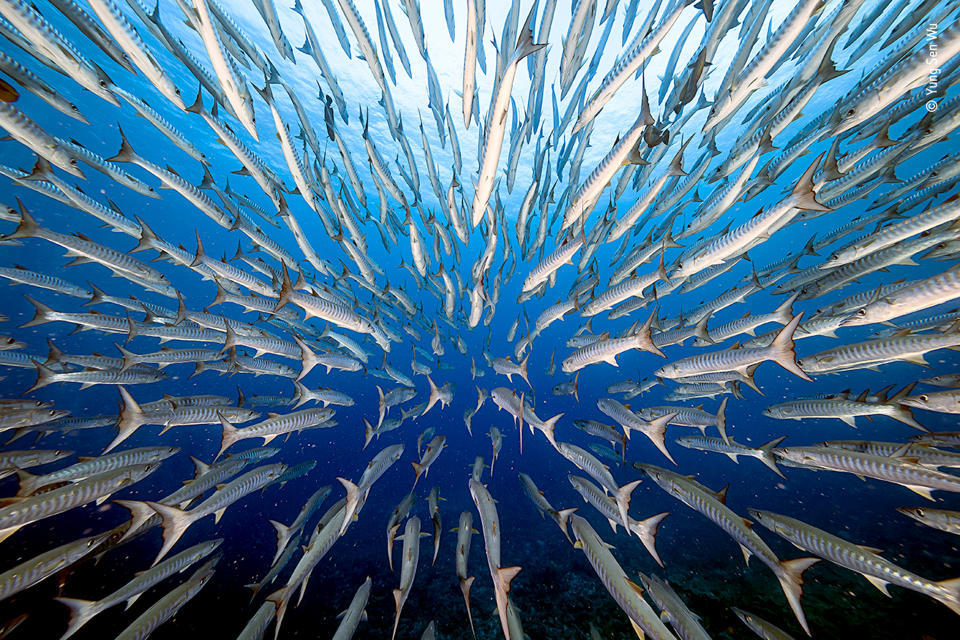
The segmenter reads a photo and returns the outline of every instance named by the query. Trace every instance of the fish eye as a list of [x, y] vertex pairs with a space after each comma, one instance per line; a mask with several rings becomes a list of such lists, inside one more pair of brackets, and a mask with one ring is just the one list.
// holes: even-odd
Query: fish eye
[[925, 510], [922, 508], [916, 508], [915, 511], [918, 516], [923, 517], [925, 516]]
[[856, 113], [855, 109], [852, 108], [847, 111], [847, 115], [850, 116], [854, 115]]
[[923, 394], [919, 396], [919, 399], [923, 402], [927, 402], [929, 399], [927, 395], [925, 394]]
[[866, 314], [866, 309], [862, 308], [857, 311], [858, 315], [863, 316], [867, 315]]

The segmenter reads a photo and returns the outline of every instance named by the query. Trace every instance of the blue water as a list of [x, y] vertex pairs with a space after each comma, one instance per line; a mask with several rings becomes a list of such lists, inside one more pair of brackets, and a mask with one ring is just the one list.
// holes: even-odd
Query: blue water
[[[540, 517], [518, 482], [518, 471], [529, 474], [556, 509], [577, 507], [607, 542], [631, 579], [640, 571], [666, 576], [716, 639], [749, 637], [729, 606], [754, 612], [798, 636], [802, 634], [771, 573], [755, 560], [746, 568], [736, 544], [712, 524], [645, 480], [633, 494], [631, 516], [640, 519], [669, 510], [656, 542], [667, 569], [659, 569], [636, 538], [616, 533], [571, 489], [567, 474], [585, 475], [554, 452], [542, 436], [524, 433], [523, 453], [512, 418], [487, 401], [466, 433], [462, 415], [476, 403], [475, 385], [523, 390], [541, 419], [563, 412], [556, 438], [585, 447], [594, 441], [572, 426], [575, 418], [609, 421], [595, 406], [613, 382], [648, 377], [665, 361], [648, 352], [626, 352], [617, 367], [593, 365], [579, 375], [579, 400], [550, 393], [565, 378], [559, 366], [582, 319], [573, 312], [538, 336], [527, 363], [532, 389], [486, 369], [483, 354], [489, 330], [491, 358], [513, 353], [506, 336], [521, 307], [515, 303], [533, 260], [504, 281], [492, 323], [469, 330], [459, 306], [456, 321], [469, 352], [464, 356], [446, 339], [443, 369], [432, 363], [434, 382], [455, 384], [454, 401], [363, 447], [363, 419], [376, 420], [377, 389], [396, 386], [371, 374], [313, 371], [302, 381], [309, 387], [328, 386], [351, 395], [356, 405], [336, 408], [336, 428], [302, 432], [274, 443], [284, 464], [317, 461], [308, 475], [253, 495], [230, 507], [218, 525], [209, 517], [190, 528], [175, 550], [214, 537], [224, 537], [223, 557], [210, 584], [152, 637], [235, 637], [269, 591], [282, 585], [285, 573], [251, 604], [247, 587], [266, 574], [277, 543], [268, 519], [292, 523], [304, 501], [321, 485], [334, 486], [321, 512], [343, 495], [336, 477], [358, 479], [371, 455], [390, 444], [404, 442], [406, 453], [375, 486], [359, 518], [316, 568], [301, 604], [286, 613], [281, 638], [330, 638], [356, 588], [371, 575], [374, 589], [356, 638], [386, 638], [393, 624], [393, 595], [400, 576], [386, 567], [386, 519], [413, 484], [417, 436], [431, 426], [449, 445], [418, 486], [414, 513], [432, 533], [425, 496], [438, 485], [443, 523], [439, 556], [431, 567], [432, 539], [423, 540], [417, 577], [400, 620], [397, 638], [417, 638], [433, 619], [442, 638], [471, 638], [454, 565], [457, 520], [462, 510], [475, 510], [466, 485], [475, 456], [491, 459], [490, 426], [505, 436], [493, 475], [483, 474], [500, 514], [503, 564], [523, 566], [510, 591], [529, 638], [587, 638], [592, 623], [605, 639], [634, 637], [626, 617], [609, 597], [581, 552], [572, 548], [552, 521]], [[951, 535], [917, 525], [894, 509], [925, 502], [904, 488], [829, 472], [785, 468], [786, 483], [751, 458], [736, 465], [723, 456], [682, 449], [671, 440], [692, 430], [671, 426], [666, 439], [679, 471], [716, 490], [729, 483], [728, 505], [741, 514], [754, 507], [787, 514], [858, 543], [881, 548], [886, 557], [931, 580], [960, 576], [960, 550]], [[805, 395], [906, 385], [920, 378], [960, 370], [957, 354], [941, 350], [929, 356], [930, 368], [900, 363], [803, 381], [769, 362], [755, 374], [764, 396], [747, 389], [727, 406], [727, 432], [744, 444], [757, 446], [784, 434], [792, 446], [832, 439], [906, 440], [913, 430], [887, 418], [859, 419], [857, 431], [836, 420], [776, 421], [761, 415], [769, 404]], [[855, 574], [822, 561], [805, 575], [803, 605], [815, 637], [955, 638], [957, 619], [943, 605], [894, 586], [889, 600]], [[136, 152], [198, 184], [202, 169], [126, 105], [118, 110], [30, 60], [24, 62], [79, 106], [91, 125], [70, 120], [24, 89], [15, 105], [47, 130], [109, 158], [120, 148], [119, 122]], [[0, 604], [0, 621], [27, 612], [30, 618], [11, 637], [57, 638], [66, 627], [67, 609], [50, 599], [58, 595], [96, 600], [148, 567], [161, 541], [156, 530]], [[84, 165], [83, 192], [144, 220], [163, 238], [193, 251], [198, 233], [209, 256], [231, 256], [248, 238], [220, 228], [167, 189], [159, 200], [144, 198]], [[174, 109], [141, 75], [134, 77], [109, 60], [51, 6], [41, 2], [38, 10], [123, 86], [157, 108], [209, 156], [214, 179], [270, 206], [251, 178], [230, 174], [240, 165], [197, 116]], [[307, 8], [347, 98], [350, 122], [337, 121], [361, 175], [368, 175], [357, 110], [370, 108], [370, 130], [384, 159], [406, 161], [389, 134], [370, 73], [363, 61], [345, 59], [320, 4]], [[18, 285], [3, 288], [1, 332], [27, 343], [27, 350], [43, 359], [48, 338], [66, 353], [116, 355], [119, 337], [55, 323], [17, 329], [34, 314], [25, 293], [60, 311], [82, 311], [82, 300]], [[460, 135], [465, 191], [469, 204], [477, 163], [477, 126], [463, 130], [458, 92], [463, 50], [463, 7], [456, 3], [457, 41], [450, 43], [438, 1], [421, 3], [431, 57]], [[170, 493], [194, 473], [188, 454], [209, 462], [219, 448], [219, 427], [178, 427], [159, 438], [160, 426], [144, 426], [122, 448], [164, 443], [182, 448], [156, 474], [115, 497], [146, 500]], [[0, 570], [68, 540], [118, 526], [128, 512], [109, 502], [40, 521], [1, 544]], [[444, 189], [450, 182], [451, 145], [442, 146], [427, 105], [425, 70], [399, 2], [390, 4], [415, 69], [408, 79], [393, 54], [400, 85], [393, 92], [414, 152], [423, 160], [415, 123], [419, 109]], [[0, 262], [51, 273], [78, 284], [90, 282], [112, 294], [175, 307], [175, 302], [143, 290], [95, 265], [66, 266], [59, 246], [29, 238], [20, 245], [0, 247]], [[172, 365], [169, 381], [129, 388], [139, 402], [195, 393], [292, 396], [291, 381], [278, 377], [192, 372], [192, 365]], [[96, 220], [3, 178], [0, 200], [10, 206], [19, 198], [44, 228], [83, 234], [114, 249], [129, 250], [136, 241], [100, 227]], [[401, 287], [423, 307], [417, 328], [428, 351], [433, 333], [423, 323], [442, 314], [442, 305], [398, 264], [411, 261], [407, 238], [385, 248], [371, 220], [364, 226], [371, 260], [383, 267], [391, 287]], [[315, 98], [316, 69], [305, 55], [283, 65], [253, 5], [229, 8], [299, 92], [323, 145], [323, 113]], [[824, 217], [789, 227], [749, 254], [759, 267], [862, 214], [867, 204], [856, 202]], [[636, 112], [640, 84], [629, 81], [599, 118], [579, 175], [582, 182]], [[28, 394], [79, 416], [115, 413], [120, 396], [113, 386], [53, 385]], [[501, 637], [481, 536], [474, 536], [469, 563], [477, 638]], [[900, 278], [914, 279], [941, 272], [949, 263], [922, 260], [919, 266], [894, 266], [820, 299], [797, 303], [795, 311], [811, 312], [826, 302]], [[148, 592], [126, 613], [120, 606], [97, 617], [76, 638], [111, 638], [183, 578], [179, 576]], [[829, 141], [818, 143], [759, 198], [735, 206], [711, 231], [742, 221], [778, 199]], [[732, 288], [751, 272], [746, 262], [690, 294], [672, 294], [660, 301], [660, 317], [672, 317]], [[192, 311], [212, 302], [215, 287], [184, 267], [158, 262]], [[115, 434], [111, 427], [43, 438], [35, 445], [97, 456]], [[295, 193], [286, 197], [319, 254], [333, 264], [349, 260]], [[291, 185], [273, 130], [271, 114], [257, 98], [258, 143], [230, 125]], [[489, 37], [499, 36], [509, 5], [487, 2], [486, 63], [489, 73], [478, 75], [481, 116], [489, 103], [496, 54]], [[873, 51], [846, 76], [825, 86], [804, 113], [816, 115], [848, 90], [877, 53]], [[798, 356], [868, 338], [877, 327], [860, 327], [797, 342]], [[535, 139], [524, 151], [513, 192], [501, 191], [509, 229], [531, 177]], [[784, 299], [765, 291], [716, 314], [710, 326], [775, 308]], [[577, 271], [567, 265], [547, 294], [522, 305], [531, 322], [569, 290]], [[625, 7], [623, 1], [587, 97], [619, 54]], [[19, 397], [36, 377], [30, 369], [1, 367], [3, 397]], [[897, 175], [907, 177], [954, 149], [947, 140], [897, 166]], [[633, 434], [625, 459], [667, 466], [669, 462], [640, 434]], [[560, 1], [551, 35], [549, 74], [558, 69], [560, 40], [568, 25], [569, 3]], [[483, 238], [475, 231], [458, 265], [444, 256], [443, 265], [469, 280], [471, 266], [483, 251]], [[161, 15], [206, 63], [204, 47], [181, 23], [174, 3], [163, 2]], [[17, 142], [3, 142], [2, 164], [29, 170], [36, 156]], [[190, 103], [196, 84], [170, 54], [159, 55]], [[392, 365], [408, 373], [413, 340], [406, 333], [386, 357]], [[594, 330], [618, 334], [650, 312], [649, 308], [618, 320], [594, 319]], [[281, 24], [294, 47], [302, 42], [301, 20], [280, 2]], [[933, 431], [956, 430], [956, 418], [917, 410], [918, 421]], [[631, 402], [633, 409], [662, 404], [669, 388], [659, 386]], [[688, 7], [656, 59], [661, 66], [694, 9]], [[618, 241], [596, 252], [603, 288]], [[783, 560], [802, 554], [764, 530], [761, 535]], [[443, 215], [421, 164], [423, 207]], [[301, 255], [288, 230], [263, 227], [291, 253]], [[631, 467], [609, 463], [619, 485], [639, 477]], [[667, 348], [667, 362], [703, 351], [688, 345]], [[513, 94], [525, 102], [530, 80], [523, 64]], [[224, 304], [213, 311], [253, 323], [256, 316]], [[143, 354], [157, 349], [156, 339], [136, 338], [129, 347]], [[793, 3], [772, 3], [771, 22], [778, 25]], [[379, 49], [373, 7], [359, 8]], [[738, 133], [729, 126], [716, 141], [729, 151]], [[403, 408], [426, 400], [427, 380], [416, 375], [417, 398]], [[677, 403], [716, 411], [720, 398]], [[936, 507], [958, 509], [956, 497], [940, 492]], [[370, 369], [379, 367], [383, 354], [369, 339]], [[630, 189], [616, 207], [621, 216], [638, 196]], [[367, 209], [377, 218], [377, 193], [369, 184]], [[784, 143], [810, 120], [804, 117], [779, 137]], [[3, 40], [0, 49], [22, 61], [25, 54]], [[548, 93], [543, 110], [545, 135], [552, 127]], [[15, 494], [16, 480], [2, 480], [0, 495]], [[157, 180], [134, 166], [124, 167], [153, 186]], [[546, 376], [547, 363], [555, 350], [557, 375]], [[503, 172], [510, 147], [509, 129], [500, 165]], [[633, 236], [640, 243], [659, 218]], [[474, 381], [470, 374], [471, 358], [483, 375]], [[30, 435], [9, 448], [35, 446]], [[702, 122], [702, 115], [687, 125], [691, 136]], [[99, 312], [124, 315], [117, 307], [101, 306]], [[903, 119], [891, 136], [922, 115]], [[688, 170], [697, 154], [687, 152], [683, 164]], [[364, 305], [371, 295], [352, 285]], [[341, 163], [333, 144], [326, 158]], [[724, 46], [716, 64], [734, 54]], [[456, 337], [442, 322], [441, 336]], [[650, 6], [640, 2], [639, 22]], [[689, 38], [699, 43], [701, 24]], [[255, 446], [247, 440], [231, 452]]]

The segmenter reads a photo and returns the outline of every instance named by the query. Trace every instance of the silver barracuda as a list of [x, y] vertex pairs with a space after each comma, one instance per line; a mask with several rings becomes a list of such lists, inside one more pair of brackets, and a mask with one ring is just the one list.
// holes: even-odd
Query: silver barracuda
[[741, 546], [745, 560], [754, 555], [775, 574], [794, 613], [801, 626], [810, 633], [800, 602], [803, 582], [802, 573], [819, 560], [816, 558], [801, 558], [782, 562], [759, 536], [745, 523], [743, 519], [726, 506], [724, 502], [725, 491], [719, 496], [690, 478], [650, 465], [633, 463], [634, 467], [644, 472], [664, 490], [711, 520], [732, 537]]

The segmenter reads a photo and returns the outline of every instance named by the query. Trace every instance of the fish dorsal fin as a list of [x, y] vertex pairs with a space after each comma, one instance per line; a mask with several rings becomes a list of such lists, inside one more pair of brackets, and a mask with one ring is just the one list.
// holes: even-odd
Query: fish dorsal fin
[[902, 445], [889, 455], [892, 458], [901, 458], [905, 457], [910, 449], [915, 443], [910, 442]]
[[720, 490], [716, 492], [711, 492], [716, 499], [725, 504], [727, 492], [729, 487], [729, 483]]
[[879, 548], [867, 546], [868, 545], [856, 545], [861, 549], [867, 552], [875, 554], [879, 554], [883, 552], [883, 550]]

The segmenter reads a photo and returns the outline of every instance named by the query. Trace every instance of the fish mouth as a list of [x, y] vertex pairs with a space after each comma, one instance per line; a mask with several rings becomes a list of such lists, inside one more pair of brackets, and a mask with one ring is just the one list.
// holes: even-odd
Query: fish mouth
[[840, 326], [856, 326], [862, 324], [867, 324], [864, 321], [864, 315], [859, 314], [859, 312], [847, 316], [840, 321]]

